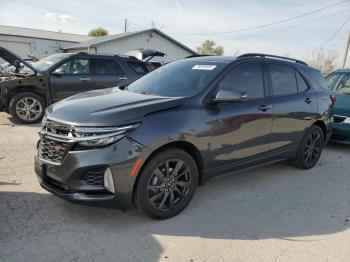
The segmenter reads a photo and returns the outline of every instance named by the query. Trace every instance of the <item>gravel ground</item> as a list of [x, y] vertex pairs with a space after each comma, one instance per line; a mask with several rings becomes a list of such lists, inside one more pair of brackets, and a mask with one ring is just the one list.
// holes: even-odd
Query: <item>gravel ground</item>
[[350, 261], [350, 172], [350, 147], [331, 144], [327, 146], [318, 165], [311, 170], [302, 171], [281, 163], [232, 176], [228, 176], [208, 182], [204, 187], [200, 187], [188, 208], [175, 218], [163, 221], [153, 221], [136, 209], [123, 212], [118, 210], [87, 207], [68, 203], [46, 192], [38, 185], [33, 169], [33, 159], [39, 126], [21, 126], [13, 124], [5, 113], [0, 113], [0, 261], [177, 261], [308, 261]]

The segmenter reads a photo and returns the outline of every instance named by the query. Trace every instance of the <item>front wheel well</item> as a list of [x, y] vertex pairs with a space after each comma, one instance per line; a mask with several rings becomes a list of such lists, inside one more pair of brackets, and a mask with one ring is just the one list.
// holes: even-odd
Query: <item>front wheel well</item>
[[17, 88], [16, 88], [9, 92], [6, 97], [7, 97], [7, 106], [9, 106], [9, 104], [12, 98], [16, 95], [23, 92], [30, 92], [40, 96], [44, 99], [45, 103], [46, 101], [46, 97], [42, 92], [38, 92], [37, 88], [34, 86], [22, 86]]
[[[138, 173], [139, 174], [141, 174], [143, 170], [146, 166], [148, 162], [152, 159], [153, 156], [167, 149], [172, 148], [177, 148], [183, 150], [192, 156], [197, 166], [198, 170], [198, 183], [199, 185], [203, 184], [203, 161], [202, 156], [200, 152], [197, 147], [190, 143], [185, 141], [175, 141], [164, 145], [160, 147], [153, 152], [148, 157], [145, 161]], [[135, 197], [135, 193], [140, 176], [141, 175], [138, 175], [134, 184], [133, 191], [133, 198]]]

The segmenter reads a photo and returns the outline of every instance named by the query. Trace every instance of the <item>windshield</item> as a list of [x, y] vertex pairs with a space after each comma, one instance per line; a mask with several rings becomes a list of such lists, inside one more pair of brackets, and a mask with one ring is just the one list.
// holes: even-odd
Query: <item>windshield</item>
[[59, 54], [54, 54], [40, 60], [36, 62], [32, 63], [32, 65], [37, 71], [42, 72], [46, 71], [47, 70], [53, 66], [71, 55], [72, 54], [66, 53], [57, 53]]
[[211, 61], [209, 60], [187, 59], [185, 60], [178, 60], [162, 66], [129, 85], [127, 89], [136, 93], [151, 94], [156, 94], [156, 95], [173, 97], [182, 96], [192, 96], [201, 92], [207, 85], [227, 64], [226, 62]]
[[345, 94], [350, 94], [350, 73], [334, 73], [326, 77], [329, 83], [329, 87], [331, 91], [337, 92]]

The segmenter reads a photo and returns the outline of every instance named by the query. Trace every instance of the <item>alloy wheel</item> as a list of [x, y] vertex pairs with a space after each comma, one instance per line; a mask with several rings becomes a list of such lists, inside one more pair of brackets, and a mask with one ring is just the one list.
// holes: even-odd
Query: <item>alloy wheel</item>
[[303, 153], [303, 158], [305, 163], [310, 164], [314, 162], [318, 158], [321, 153], [322, 147], [322, 140], [321, 142], [322, 137], [318, 129], [314, 129], [309, 135], [306, 142]]
[[41, 116], [42, 112], [43, 109], [41, 104], [36, 98], [32, 97], [24, 97], [17, 101], [15, 108], [17, 116], [21, 119], [24, 120], [28, 120], [32, 121], [37, 119]]
[[172, 210], [178, 207], [185, 200], [191, 189], [192, 181], [192, 175], [190, 169], [185, 162], [179, 159], [171, 159], [163, 162], [154, 169], [147, 185], [147, 194], [148, 200], [152, 207], [158, 211], [165, 212]]

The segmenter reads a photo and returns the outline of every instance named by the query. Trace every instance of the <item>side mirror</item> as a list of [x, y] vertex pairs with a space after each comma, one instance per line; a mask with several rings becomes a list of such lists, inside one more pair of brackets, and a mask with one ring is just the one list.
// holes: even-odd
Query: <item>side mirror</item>
[[215, 97], [211, 100], [210, 99], [210, 103], [218, 104], [219, 103], [236, 103], [245, 101], [247, 98], [248, 97], [245, 92], [240, 92], [232, 90], [230, 90], [220, 89], [217, 93]]
[[63, 75], [65, 73], [59, 68], [58, 68], [54, 70], [51, 74], [55, 76], [58, 76], [59, 77]]

